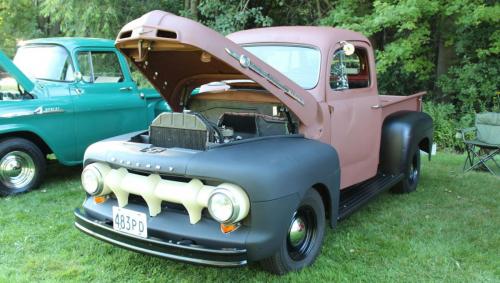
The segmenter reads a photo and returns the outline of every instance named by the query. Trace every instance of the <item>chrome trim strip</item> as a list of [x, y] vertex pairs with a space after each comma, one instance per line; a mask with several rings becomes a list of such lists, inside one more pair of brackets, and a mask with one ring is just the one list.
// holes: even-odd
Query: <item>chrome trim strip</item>
[[243, 54], [241, 55], [225, 47], [225, 50], [230, 56], [239, 61], [242, 67], [248, 68], [259, 75], [264, 78], [269, 82], [281, 90], [286, 94], [298, 102], [302, 105], [304, 105], [304, 99], [298, 94], [297, 94], [280, 82], [270, 74], [260, 68], [253, 63], [251, 61], [247, 56]]
[[32, 112], [16, 112], [14, 113], [7, 113], [0, 115], [0, 118], [10, 118], [26, 116], [31, 116], [36, 115]]
[[43, 106], [41, 106], [32, 111], [15, 112], [11, 113], [7, 113], [0, 115], [0, 118], [10, 118], [28, 116], [41, 115], [48, 114], [63, 113], [66, 111], [65, 110], [59, 107], [53, 107], [43, 108]]
[[45, 108], [42, 106], [41, 106], [37, 108], [33, 111], [33, 114], [40, 115], [45, 114], [60, 113], [64, 113], [65, 111], [66, 110], [59, 108], [61, 107], [49, 107]]

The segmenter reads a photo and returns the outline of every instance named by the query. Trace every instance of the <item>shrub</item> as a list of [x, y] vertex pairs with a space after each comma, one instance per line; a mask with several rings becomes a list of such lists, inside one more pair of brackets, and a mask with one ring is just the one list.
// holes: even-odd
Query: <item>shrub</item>
[[499, 111], [500, 105], [498, 91], [500, 88], [500, 81], [498, 78], [500, 75], [500, 63], [496, 60], [486, 60], [479, 63], [466, 63], [461, 66], [455, 66], [451, 68], [446, 75], [440, 77], [438, 84], [442, 92], [442, 96], [440, 100], [453, 103], [456, 107], [457, 113], [465, 114], [470, 113], [476, 113], [488, 111]]
[[[460, 123], [454, 120], [456, 110], [453, 104], [441, 103], [424, 102], [423, 111], [429, 114], [433, 118], [434, 126], [434, 141], [438, 146], [438, 148], [458, 149], [459, 150], [463, 148], [462, 142], [456, 135], [460, 127]], [[465, 124], [468, 123], [466, 119], [462, 122]]]

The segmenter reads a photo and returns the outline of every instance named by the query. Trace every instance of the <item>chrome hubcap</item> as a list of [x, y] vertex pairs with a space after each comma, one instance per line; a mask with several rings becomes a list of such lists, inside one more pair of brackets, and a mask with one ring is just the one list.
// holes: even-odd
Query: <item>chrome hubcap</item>
[[288, 232], [287, 243], [287, 248], [288, 254], [293, 261], [300, 261], [307, 257], [314, 245], [314, 242], [316, 238], [316, 234], [317, 224], [316, 217], [312, 208], [308, 206], [301, 206], [295, 213], [292, 218]]
[[11, 189], [20, 189], [24, 187], [30, 183], [35, 176], [35, 167], [33, 159], [27, 154], [23, 152], [19, 151], [13, 151], [6, 154], [0, 161], [0, 182], [5, 186]]
[[414, 157], [410, 165], [410, 169], [408, 178], [410, 183], [414, 183], [416, 180], [418, 176], [417, 162], [416, 157]]
[[289, 231], [289, 240], [291, 245], [295, 247], [299, 246], [302, 242], [304, 239], [306, 235], [306, 228], [304, 220], [302, 218], [298, 217], [293, 220]]

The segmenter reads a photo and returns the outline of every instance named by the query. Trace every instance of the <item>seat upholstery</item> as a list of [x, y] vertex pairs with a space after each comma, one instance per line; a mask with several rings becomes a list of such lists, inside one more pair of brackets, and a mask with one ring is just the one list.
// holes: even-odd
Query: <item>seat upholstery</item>
[[477, 140], [486, 144], [493, 145], [500, 145], [500, 113], [486, 112], [488, 113], [481, 113], [476, 115]]

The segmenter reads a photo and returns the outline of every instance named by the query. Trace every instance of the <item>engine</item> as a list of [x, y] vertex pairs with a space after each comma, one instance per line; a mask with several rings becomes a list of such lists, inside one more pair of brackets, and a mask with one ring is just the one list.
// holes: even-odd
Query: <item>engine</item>
[[285, 118], [277, 117], [256, 113], [248, 113], [226, 112], [221, 115], [217, 121], [210, 121], [200, 113], [187, 111], [182, 113], [174, 112], [161, 113], [152, 123], [149, 130], [149, 142], [154, 146], [167, 148], [176, 147], [197, 150], [205, 150], [212, 145], [233, 142], [239, 140], [263, 136], [280, 135], [284, 135], [289, 133], [289, 126], [288, 122]]

